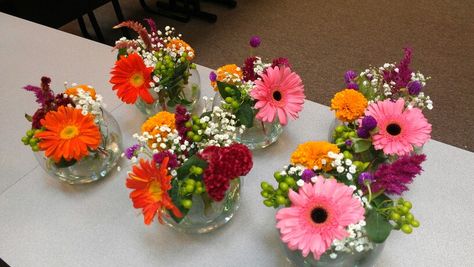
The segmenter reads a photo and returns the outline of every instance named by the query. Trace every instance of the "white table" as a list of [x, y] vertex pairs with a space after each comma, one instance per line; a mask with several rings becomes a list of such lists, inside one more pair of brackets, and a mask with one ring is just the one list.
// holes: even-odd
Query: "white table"
[[[125, 184], [126, 173], [131, 167], [121, 160], [122, 172], [115, 171], [106, 179], [89, 185], [71, 186], [52, 179], [39, 167], [32, 154], [20, 141], [29, 124], [23, 118], [24, 112], [32, 112], [35, 107], [33, 94], [19, 89], [26, 84], [37, 85], [42, 74], [53, 78], [52, 87], [62, 91], [64, 81], [92, 84], [104, 96], [108, 107], [121, 126], [125, 147], [133, 143], [131, 136], [145, 119], [135, 107], [123, 104], [116, 98], [108, 82], [110, 69], [116, 58], [110, 47], [0, 13], [0, 71], [2, 79], [0, 86], [0, 114], [1, 130], [0, 147], [0, 257], [13, 267], [22, 266], [287, 266], [274, 223], [275, 211], [263, 206], [259, 185], [262, 180], [270, 180], [273, 171], [288, 163], [290, 154], [299, 143], [310, 140], [325, 140], [333, 116], [327, 107], [307, 100], [300, 120], [290, 123], [277, 143], [266, 149], [254, 153], [254, 168], [245, 178], [241, 206], [233, 220], [226, 226], [212, 233], [198, 236], [181, 234], [157, 223], [146, 227], [138, 210], [133, 209]], [[423, 165], [425, 172], [414, 181], [407, 196], [414, 204], [413, 212], [423, 225], [409, 236], [396, 232], [392, 233], [376, 266], [474, 266], [474, 209], [474, 154], [436, 141], [431, 141], [423, 148], [429, 159]], [[202, 81], [203, 95], [213, 95], [207, 80], [210, 69], [198, 66]]]

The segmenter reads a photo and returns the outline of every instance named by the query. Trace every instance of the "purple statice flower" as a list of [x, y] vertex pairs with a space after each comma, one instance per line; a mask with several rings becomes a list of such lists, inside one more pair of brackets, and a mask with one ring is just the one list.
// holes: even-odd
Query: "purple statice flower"
[[345, 145], [348, 147], [352, 146], [353, 143], [351, 139], [347, 139], [346, 141], [345, 139]]
[[244, 81], [253, 81], [257, 79], [258, 77], [254, 70], [254, 63], [257, 58], [254, 55], [253, 57], [249, 57], [245, 60], [243, 68], [242, 67], [243, 73], [243, 77]]
[[358, 90], [359, 88], [358, 84], [356, 82], [352, 81], [350, 81], [350, 82], [346, 84], [347, 89], [351, 89]]
[[187, 133], [188, 129], [185, 125], [190, 119], [191, 117], [189, 113], [184, 106], [180, 105], [177, 105], [175, 111], [175, 122], [176, 128], [180, 137], [181, 137], [181, 143], [184, 143], [185, 140], [188, 140]]
[[407, 84], [407, 88], [410, 95], [417, 95], [421, 92], [422, 88], [422, 84], [418, 81], [411, 81]]
[[361, 138], [365, 138], [365, 139], [370, 137], [370, 132], [365, 128], [361, 127], [357, 129], [357, 135]]
[[422, 154], [419, 155], [415, 154], [413, 155], [409, 155], [403, 156], [398, 159], [394, 162], [390, 164], [389, 163], [383, 164], [378, 168], [374, 175], [376, 181], [372, 183], [371, 188], [373, 192], [377, 192], [384, 189], [386, 194], [392, 194], [401, 195], [403, 192], [408, 190], [407, 184], [411, 183], [416, 175], [419, 175], [422, 171], [421, 163], [426, 160], [426, 155]]
[[349, 70], [345, 73], [344, 78], [345, 82], [347, 85], [354, 80], [357, 76], [356, 72], [352, 70]]
[[302, 174], [301, 177], [302, 180], [307, 183], [310, 182], [312, 177], [316, 176], [316, 173], [310, 169], [305, 169]]
[[361, 185], [365, 185], [367, 183], [373, 183], [375, 180], [374, 176], [369, 172], [363, 172], [359, 175], [358, 179], [358, 183]]
[[290, 64], [288, 59], [286, 58], [281, 57], [274, 59], [272, 62], [272, 66], [271, 66], [272, 68], [276, 66], [280, 67], [287, 66], [285, 67], [291, 68], [291, 64]]
[[217, 79], [217, 74], [213, 71], [211, 71], [210, 75], [209, 73], [209, 78], [211, 82], [215, 82]]
[[140, 145], [138, 144], [136, 144], [132, 146], [127, 148], [124, 153], [127, 158], [127, 159], [131, 160], [130, 159], [135, 156], [135, 152], [140, 148]]
[[261, 40], [259, 36], [252, 36], [250, 39], [249, 43], [251, 47], [256, 48], [261, 44]]
[[178, 166], [177, 156], [171, 152], [167, 150], [166, 151], [162, 151], [153, 155], [153, 159], [157, 164], [161, 164], [166, 157], [168, 157], [169, 158], [168, 165], [169, 168], [174, 169]]
[[377, 122], [375, 118], [373, 116], [367, 115], [369, 116], [365, 116], [362, 120], [362, 127], [369, 131], [373, 129], [377, 126]]

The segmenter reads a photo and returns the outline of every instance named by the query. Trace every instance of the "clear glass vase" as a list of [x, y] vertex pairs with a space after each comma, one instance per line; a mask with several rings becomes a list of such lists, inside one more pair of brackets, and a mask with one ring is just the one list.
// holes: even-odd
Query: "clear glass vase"
[[[177, 105], [179, 104], [187, 108], [190, 113], [198, 102], [200, 95], [200, 76], [198, 70], [187, 67], [182, 70], [176, 70], [173, 78], [168, 80], [164, 80], [160, 82], [161, 89], [158, 93], [149, 88], [150, 92], [154, 99], [154, 102], [150, 104], [146, 103], [139, 97], [135, 103], [136, 106], [141, 112], [149, 117], [154, 115], [160, 111], [165, 111], [174, 112]], [[176, 101], [171, 101], [172, 98]]]
[[[270, 123], [268, 122], [263, 122], [259, 120], [254, 118], [253, 125], [251, 128], [247, 128], [242, 134], [237, 135], [237, 139], [236, 141], [245, 145], [250, 149], [253, 150], [264, 148], [269, 146], [278, 140], [283, 131], [283, 127], [280, 123], [277, 116], [274, 121]], [[213, 102], [213, 107], [221, 105], [223, 100], [219, 92], [216, 92]]]
[[211, 200], [206, 194], [198, 195], [194, 195], [192, 200], [193, 204], [191, 208], [184, 218], [178, 223], [168, 214], [163, 215], [164, 223], [180, 232], [195, 234], [200, 234], [212, 231], [222, 226], [231, 220], [239, 206], [240, 200], [240, 192], [242, 185], [242, 181], [239, 177], [232, 180], [229, 188], [224, 199], [218, 202]]
[[112, 115], [103, 109], [103, 119], [98, 122], [102, 138], [101, 144], [99, 145], [99, 149], [90, 151], [89, 154], [80, 160], [72, 164], [56, 163], [51, 159], [46, 157], [43, 151], [35, 152], [34, 154], [41, 167], [49, 174], [55, 178], [70, 184], [81, 184], [93, 182], [105, 177], [116, 164], [119, 159], [122, 152], [122, 136], [119, 125]]
[[373, 267], [377, 259], [380, 255], [384, 247], [384, 243], [380, 244], [373, 244], [373, 249], [368, 250], [360, 252], [338, 252], [336, 258], [332, 259], [329, 252], [327, 252], [321, 256], [319, 260], [315, 260], [311, 252], [307, 257], [303, 257], [299, 250], [290, 250], [287, 245], [282, 242], [283, 249], [285, 250], [286, 257], [289, 262], [294, 266], [301, 267]]

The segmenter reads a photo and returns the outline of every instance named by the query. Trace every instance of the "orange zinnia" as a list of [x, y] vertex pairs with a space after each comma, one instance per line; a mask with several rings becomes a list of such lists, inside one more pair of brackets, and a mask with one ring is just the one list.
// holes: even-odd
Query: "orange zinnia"
[[331, 110], [336, 110], [336, 117], [340, 120], [346, 122], [351, 122], [361, 117], [364, 113], [368, 105], [368, 101], [363, 94], [355, 90], [351, 89], [345, 89], [335, 94], [334, 98], [331, 101]]
[[96, 150], [101, 141], [101, 135], [98, 127], [94, 122], [94, 117], [89, 114], [84, 116], [81, 112], [81, 110], [70, 107], [60, 106], [57, 111], [52, 111], [47, 113], [44, 119], [40, 120], [42, 125], [47, 130], [37, 133], [35, 136], [40, 139], [39, 145], [40, 149], [45, 151], [45, 156], [53, 158], [55, 162], [59, 162], [63, 158], [68, 161], [73, 159], [80, 160], [89, 153], [89, 149]]
[[139, 95], [143, 100], [143, 101], [149, 104], [153, 103], [154, 100], [149, 91], [149, 85], [151, 81], [151, 77], [154, 67], [146, 67], [141, 57], [136, 52], [127, 56], [121, 56], [119, 60], [116, 62], [114, 67], [111, 72], [112, 77], [111, 77], [110, 81], [113, 85], [112, 89], [117, 91], [118, 97], [127, 104], [131, 104], [135, 103]]
[[243, 73], [242, 69], [235, 64], [230, 64], [219, 67], [216, 71], [216, 76], [217, 74], [216, 81], [210, 82], [216, 92], [218, 90], [217, 85], [217, 81], [224, 82], [230, 84], [235, 84], [234, 79], [237, 79], [242, 80], [243, 78]]
[[172, 176], [168, 175], [168, 170], [167, 170], [169, 158], [167, 156], [163, 161], [158, 169], [154, 161], [147, 161], [140, 159], [139, 167], [138, 165], [133, 166], [133, 169], [126, 181], [126, 187], [134, 190], [129, 194], [135, 208], [141, 208], [144, 216], [144, 223], [148, 225], [152, 222], [155, 215], [157, 214], [159, 222], [163, 224], [162, 217], [162, 211], [169, 210], [178, 218], [182, 217], [182, 214], [178, 208], [174, 205], [168, 192], [171, 188], [171, 182]]
[[76, 85], [78, 86], [71, 87], [65, 90], [64, 94], [76, 96], [78, 95], [78, 89], [82, 89], [84, 92], [88, 92], [92, 99], [96, 99], [96, 93], [95, 89], [87, 85]]
[[291, 156], [291, 164], [299, 164], [309, 169], [316, 167], [325, 171], [328, 171], [332, 169], [331, 165], [332, 159], [327, 155], [330, 151], [336, 154], [340, 152], [339, 148], [334, 144], [324, 141], [311, 141], [298, 145], [297, 149], [296, 149]]

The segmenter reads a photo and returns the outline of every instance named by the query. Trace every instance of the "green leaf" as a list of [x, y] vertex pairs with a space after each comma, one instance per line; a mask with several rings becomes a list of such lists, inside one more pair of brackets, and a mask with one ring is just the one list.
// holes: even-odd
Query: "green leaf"
[[25, 113], [25, 115], [24, 115], [26, 119], [30, 122], [32, 122], [32, 116], [30, 115]]
[[353, 148], [355, 153], [360, 153], [366, 151], [372, 146], [372, 142], [371, 141], [367, 139], [353, 138]]
[[249, 102], [244, 102], [240, 107], [236, 114], [237, 119], [238, 119], [241, 124], [246, 126], [247, 128], [251, 128], [253, 125], [254, 117], [255, 115], [253, 111], [252, 107]]
[[388, 237], [393, 227], [386, 218], [385, 218], [374, 209], [372, 209], [367, 211], [366, 220], [366, 229], [368, 238], [372, 241], [376, 243], [383, 243]]
[[[383, 194], [382, 194], [373, 199], [372, 201], [377, 208], [381, 208], [390, 202], [386, 201], [388, 200], [391, 200], [387, 195]], [[382, 202], [384, 202], [384, 203], [382, 206]]]
[[180, 223], [183, 218], [185, 217], [189, 210], [183, 207], [181, 203], [182, 199], [179, 193], [179, 183], [177, 179], [173, 179], [171, 183], [172, 188], [168, 191], [173, 203], [181, 212], [183, 216], [180, 218], [176, 217], [172, 212], [169, 212], [170, 215], [176, 223]]
[[191, 166], [195, 166], [200, 167], [203, 169], [207, 168], [207, 162], [196, 155], [192, 155], [188, 160], [183, 163], [180, 168], [177, 169], [177, 178], [178, 180], [182, 180], [189, 176]]
[[127, 48], [121, 48], [118, 50], [117, 59], [118, 61], [122, 55], [127, 55]]

